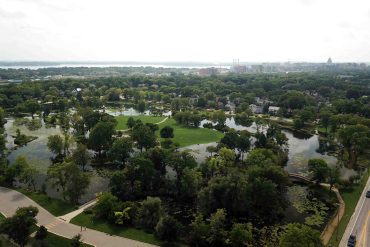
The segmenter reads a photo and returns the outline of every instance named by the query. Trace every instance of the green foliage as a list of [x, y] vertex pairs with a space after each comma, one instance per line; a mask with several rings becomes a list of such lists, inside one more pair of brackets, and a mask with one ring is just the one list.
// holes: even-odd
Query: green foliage
[[318, 247], [322, 247], [323, 245], [320, 238], [320, 234], [318, 231], [314, 230], [307, 226], [299, 224], [289, 224], [286, 228], [285, 232], [282, 234], [279, 245], [281, 247], [294, 247], [299, 246]]
[[110, 221], [112, 221], [115, 215], [114, 215], [117, 208], [118, 200], [118, 198], [114, 196], [110, 193], [106, 192], [99, 196], [99, 197], [94, 209], [95, 216], [98, 218], [107, 219]]
[[158, 238], [159, 239], [163, 241], [172, 242], [177, 241], [180, 236], [180, 234], [182, 227], [180, 223], [176, 219], [171, 216], [165, 216], [160, 219], [155, 228], [155, 234]]
[[174, 136], [174, 132], [173, 134], [174, 129], [172, 127], [168, 126], [164, 126], [160, 131], [160, 134], [161, 138], [173, 138]]
[[139, 209], [137, 217], [137, 223], [140, 227], [149, 231], [153, 231], [163, 214], [162, 204], [161, 200], [157, 197], [147, 197], [147, 199], [143, 201], [142, 200], [141, 206]]
[[130, 156], [133, 151], [133, 144], [130, 138], [128, 138], [122, 137], [124, 138], [119, 138], [114, 141], [109, 151], [109, 155], [115, 160], [120, 162], [121, 164], [125, 164], [126, 161]]
[[47, 229], [43, 226], [40, 226], [36, 232], [35, 237], [35, 239], [39, 240], [43, 240], [47, 237], [48, 233]]
[[230, 231], [229, 236], [229, 241], [231, 242], [231, 246], [236, 247], [244, 246], [248, 246], [252, 247], [253, 245], [253, 228], [252, 224], [250, 224], [234, 223]]
[[310, 159], [308, 162], [309, 171], [313, 173], [313, 179], [318, 183], [324, 182], [328, 178], [330, 173], [330, 169], [325, 161], [321, 159]]
[[30, 206], [26, 207], [18, 208], [15, 214], [11, 217], [7, 218], [1, 222], [0, 227], [0, 232], [1, 232], [9, 236], [13, 241], [21, 246], [25, 246], [29, 240], [29, 236], [31, 233], [31, 229], [37, 222], [36, 218], [35, 218], [38, 213], [38, 208]]

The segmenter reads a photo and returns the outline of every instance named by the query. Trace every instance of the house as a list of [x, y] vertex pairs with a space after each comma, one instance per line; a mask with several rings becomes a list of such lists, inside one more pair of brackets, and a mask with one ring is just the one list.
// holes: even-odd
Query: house
[[262, 106], [258, 106], [254, 104], [250, 104], [249, 107], [253, 113], [258, 114], [264, 113], [263, 112], [263, 108]]
[[268, 113], [274, 115], [275, 115], [279, 112], [280, 108], [281, 107], [273, 106], [269, 106], [268, 109]]

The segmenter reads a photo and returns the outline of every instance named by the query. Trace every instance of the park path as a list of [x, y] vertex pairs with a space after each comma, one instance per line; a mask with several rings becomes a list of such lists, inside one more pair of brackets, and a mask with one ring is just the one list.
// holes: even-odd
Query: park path
[[54, 216], [31, 199], [19, 192], [8, 188], [0, 187], [0, 212], [8, 217], [12, 216], [19, 207], [34, 206], [38, 208], [39, 212], [37, 216], [38, 225], [44, 225], [48, 230], [48, 231], [60, 236], [70, 238], [80, 233], [84, 242], [91, 245], [99, 247], [149, 247], [153, 245], [117, 236], [107, 235], [109, 234], [86, 228], [88, 229], [81, 231], [81, 226], [74, 225]]
[[78, 215], [84, 211], [86, 209], [91, 207], [95, 205], [97, 201], [97, 199], [95, 199], [93, 200], [88, 202], [80, 206], [78, 209], [67, 214], [62, 216], [59, 216], [58, 218], [66, 222], [70, 222], [72, 218], [76, 217]]

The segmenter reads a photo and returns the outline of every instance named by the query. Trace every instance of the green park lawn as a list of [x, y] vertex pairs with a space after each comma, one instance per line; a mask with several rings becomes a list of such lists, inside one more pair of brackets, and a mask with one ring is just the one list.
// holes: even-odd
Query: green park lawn
[[369, 176], [369, 173], [366, 173], [362, 178], [360, 183], [356, 185], [351, 189], [341, 190], [340, 192], [343, 199], [345, 203], [345, 212], [339, 224], [338, 231], [338, 240], [336, 237], [336, 232], [333, 234], [329, 242], [329, 246], [339, 246], [339, 244], [347, 226], [352, 215], [359, 200], [363, 190], [365, 186]]
[[[222, 133], [218, 131], [205, 128], [191, 128], [187, 127], [177, 124], [174, 119], [168, 119], [159, 125], [160, 129], [166, 126], [171, 126], [174, 130], [174, 136], [173, 141], [179, 143], [181, 148], [183, 147], [195, 144], [201, 144], [219, 141], [223, 137]], [[156, 135], [159, 137], [159, 130]]]
[[[131, 116], [135, 119], [133, 120], [140, 120], [144, 123], [152, 123], [154, 124], [159, 122], [166, 118], [165, 117], [159, 116], [152, 116], [140, 115], [138, 116]], [[117, 130], [123, 130], [128, 129], [127, 122], [127, 121], [130, 116], [117, 116], [116, 119], [118, 122], [117, 126], [116, 127]]]
[[71, 222], [73, 224], [86, 227], [92, 229], [110, 234], [127, 238], [155, 245], [160, 245], [161, 241], [157, 240], [152, 233], [146, 233], [145, 231], [131, 227], [126, 227], [109, 224], [109, 223], [103, 220], [94, 218], [93, 214], [81, 213], [72, 219]]
[[[166, 126], [171, 126], [174, 130], [174, 136], [173, 141], [180, 144], [180, 147], [183, 147], [195, 144], [201, 144], [219, 141], [223, 136], [223, 134], [217, 131], [209, 129], [203, 128], [191, 128], [187, 127], [177, 124], [174, 119], [171, 118], [158, 125], [160, 129]], [[147, 116], [142, 115], [140, 116], [136, 116], [132, 117], [136, 120], [139, 119], [144, 123], [157, 123], [165, 119], [165, 117]], [[117, 129], [119, 130], [127, 129], [127, 121], [130, 116], [119, 116], [115, 118], [118, 120]], [[159, 131], [156, 132], [157, 137], [159, 137]]]
[[38, 192], [34, 192], [29, 190], [23, 189], [17, 189], [17, 190], [30, 198], [48, 211], [55, 216], [59, 216], [64, 215], [77, 209], [76, 207], [60, 199], [51, 198], [44, 194]]

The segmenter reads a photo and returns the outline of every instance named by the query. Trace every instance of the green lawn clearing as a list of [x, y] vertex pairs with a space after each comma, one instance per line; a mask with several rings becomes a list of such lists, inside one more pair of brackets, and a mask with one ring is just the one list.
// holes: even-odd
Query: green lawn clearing
[[17, 190], [30, 198], [48, 211], [55, 216], [59, 216], [64, 215], [77, 209], [76, 207], [60, 199], [52, 198], [51, 198], [44, 194], [38, 192], [34, 192], [29, 190], [23, 189], [17, 189]]
[[[174, 136], [173, 141], [179, 143], [181, 147], [187, 146], [195, 144], [201, 144], [220, 141], [224, 134], [218, 131], [205, 128], [191, 128], [187, 127], [177, 124], [174, 119], [168, 119], [163, 123], [159, 124], [160, 129], [166, 126], [171, 126], [174, 130]], [[159, 130], [156, 135], [159, 137]]]
[[110, 234], [127, 238], [155, 245], [160, 245], [161, 241], [157, 240], [153, 234], [147, 233], [145, 231], [141, 230], [131, 227], [126, 227], [109, 224], [109, 223], [103, 220], [94, 218], [93, 214], [82, 213], [77, 216], [71, 220], [71, 223], [81, 226], [85, 226], [85, 227]]

